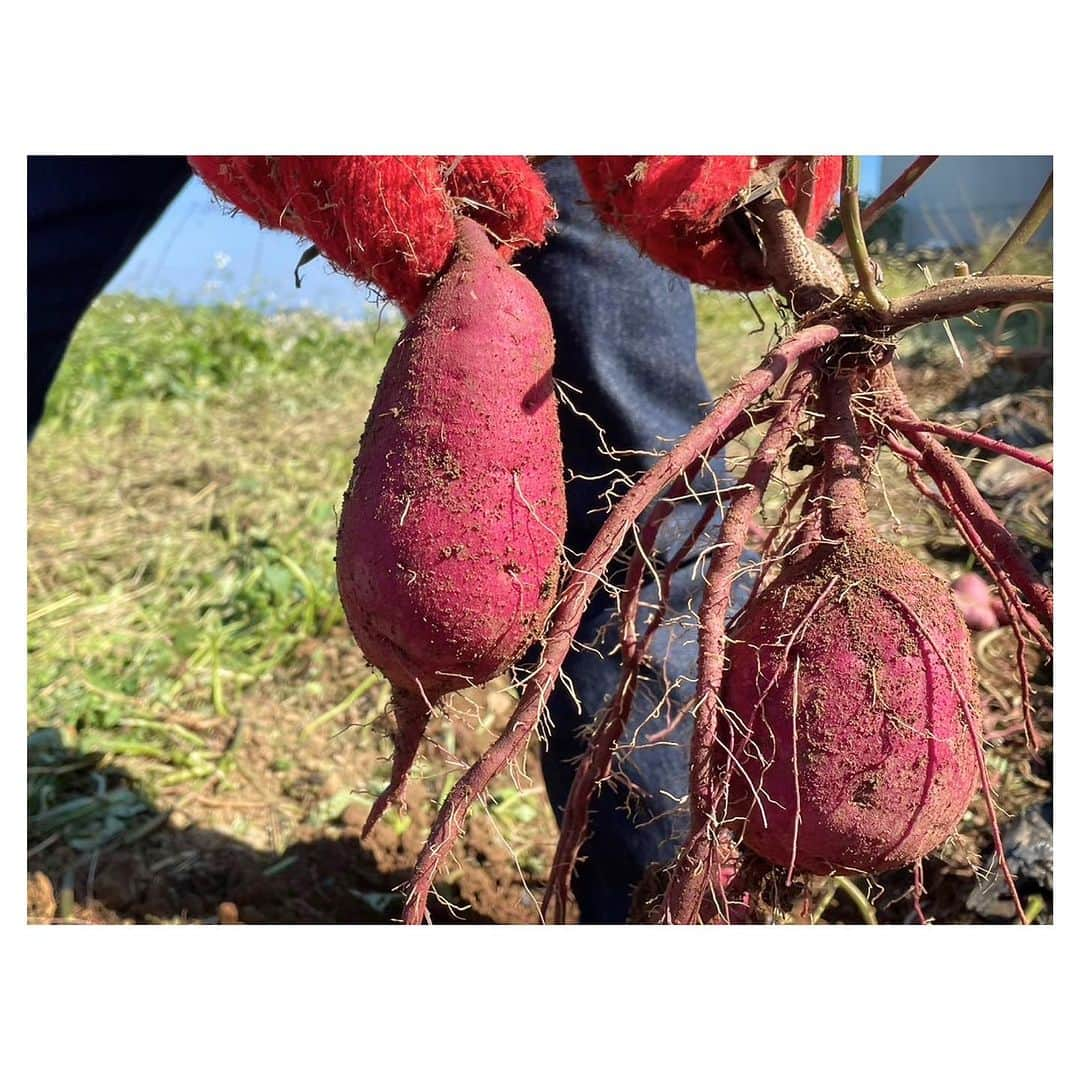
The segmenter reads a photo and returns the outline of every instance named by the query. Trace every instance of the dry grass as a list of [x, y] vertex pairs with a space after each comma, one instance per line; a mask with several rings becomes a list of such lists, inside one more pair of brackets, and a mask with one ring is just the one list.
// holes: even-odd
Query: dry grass
[[[28, 795], [30, 868], [49, 872], [63, 916], [94, 910], [91, 866], [117, 850], [139, 850], [153, 832], [224, 837], [267, 858], [259, 873], [273, 871], [295, 844], [348, 836], [389, 774], [385, 683], [367, 668], [345, 629], [334, 583], [335, 518], [371, 395], [398, 327], [345, 326], [314, 316], [268, 318], [237, 308], [189, 310], [130, 298], [110, 298], [96, 304], [79, 331], [29, 456], [28, 629], [31, 755]], [[536, 919], [521, 883], [535, 885], [545, 877], [556, 832], [536, 769], [527, 783], [500, 785], [451, 878], [456, 897], [499, 919]], [[431, 805], [498, 727], [507, 712], [507, 697], [495, 692], [465, 702], [457, 722], [434, 734], [417, 772], [410, 818], [391, 815], [371, 850], [381, 873], [400, 875], [413, 856]], [[755, 297], [765, 330], [745, 298], [709, 294], [699, 300], [700, 361], [716, 392], [758, 359], [771, 340], [775, 313], [766, 297]], [[962, 370], [941, 327], [913, 331], [902, 346], [913, 394], [928, 414], [989, 371], [984, 330], [953, 326], [969, 364]], [[892, 459], [884, 460], [875, 513], [896, 542], [911, 546], [949, 576], [967, 565], [947, 525], [909, 489]], [[1014, 722], [1018, 705], [1005, 634], [998, 632], [975, 642], [985, 688], [1002, 731]], [[1040, 800], [1045, 788], [1010, 734], [994, 750], [1004, 784], [998, 798], [1014, 809]], [[496, 892], [484, 891], [463, 861], [504, 866]], [[889, 268], [897, 292], [919, 287], [922, 272], [908, 262]], [[1050, 544], [1045, 504], [1025, 525], [1033, 542]], [[1049, 717], [1048, 679], [1043, 677], [1043, 720]]]

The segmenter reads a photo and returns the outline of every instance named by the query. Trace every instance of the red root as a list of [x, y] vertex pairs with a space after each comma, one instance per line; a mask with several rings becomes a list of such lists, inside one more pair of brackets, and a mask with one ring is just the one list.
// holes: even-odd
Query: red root
[[[784, 535], [795, 507], [808, 497], [814, 477], [812, 474], [800, 483], [785, 503], [778, 521], [766, 531], [765, 541], [759, 558], [759, 571], [754, 580], [749, 597], [742, 611], [751, 606], [766, 579], [768, 565], [772, 558]], [[785, 550], [785, 555], [793, 549], [794, 543]], [[738, 614], [732, 627], [737, 626]]]
[[927, 920], [923, 912], [920, 901], [925, 892], [922, 858], [915, 862], [913, 877], [913, 909], [917, 919], [921, 925], [927, 925]]
[[1044, 459], [1000, 440], [939, 423], [928, 421], [910, 421], [901, 417], [891, 416], [889, 421], [901, 432], [913, 431], [936, 435], [949, 440], [965, 442], [974, 446], [1011, 457], [1023, 463], [1053, 475], [1053, 462]]
[[[589, 807], [594, 791], [608, 779], [615, 750], [631, 714], [640, 668], [665, 615], [671, 578], [696, 545], [719, 508], [718, 501], [710, 498], [697, 523], [673, 557], [668, 561], [661, 576], [658, 606], [639, 643], [636, 631], [638, 606], [645, 569], [645, 553], [653, 551], [657, 534], [678, 501], [688, 495], [701, 466], [701, 462], [695, 462], [650, 513], [628, 567], [622, 606], [622, 667], [619, 684], [600, 723], [590, 739], [590, 747], [579, 764], [564, 810], [552, 869], [542, 906], [542, 914], [546, 916], [550, 906], [554, 908], [554, 922], [564, 922], [573, 868], [586, 835]], [[725, 435], [728, 442], [740, 437], [747, 429], [775, 415], [779, 402], [741, 415]], [[681, 708], [666, 729], [649, 738], [651, 743], [666, 738], [686, 714]]]
[[979, 534], [950, 488], [939, 483], [939, 492], [935, 495], [913, 471], [915, 464], [925, 468], [923, 455], [916, 452], [909, 469], [909, 476], [917, 490], [938, 503], [952, 519], [958, 530], [998, 587], [1006, 616], [1011, 622], [1022, 623], [1048, 655], [1053, 655], [1053, 646], [1039, 622], [1022, 603], [1016, 586], [1006, 570], [995, 558], [993, 553]]
[[782, 406], [754, 456], [727, 511], [715, 551], [711, 559], [700, 613], [698, 701], [690, 750], [690, 837], [678, 858], [664, 901], [666, 920], [681, 923], [691, 921], [699, 912], [706, 887], [717, 865], [719, 837], [712, 837], [717, 801], [714, 759], [727, 639], [724, 625], [730, 605], [732, 584], [737, 574], [750, 523], [757, 512], [780, 456], [785, 452], [800, 420], [815, 377], [814, 361], [807, 359], [793, 375]]
[[[1017, 543], [975, 486], [974, 482], [945, 447], [932, 436], [909, 427], [905, 435], [922, 456], [922, 466], [944, 494], [949, 496], [984, 544], [993, 558], [1022, 593], [1037, 617], [1049, 631], [1053, 625], [1053, 596]], [[899, 416], [889, 414], [885, 421], [895, 424], [899, 421], [918, 421], [918, 417], [908, 409]]]
[[394, 695], [394, 709], [396, 728], [394, 736], [394, 752], [392, 762], [392, 773], [388, 786], [375, 800], [361, 833], [361, 838], [365, 839], [391, 803], [401, 801], [409, 772], [418, 752], [430, 714], [428, 702], [421, 696], [404, 693], [399, 688]]
[[[909, 465], [909, 476], [916, 489], [939, 502], [952, 517], [955, 525], [998, 586], [1002, 599], [995, 602], [1000, 606], [1001, 614], [1009, 625], [1016, 640], [1016, 662], [1021, 691], [1021, 699], [1024, 728], [1029, 746], [1036, 752], [1040, 747], [1040, 741], [1034, 725], [1031, 701], [1031, 691], [1021, 624], [1025, 626], [1048, 655], [1053, 655], [1052, 644], [1042, 631], [1041, 627], [1023, 606], [1013, 583], [996, 563], [950, 494], [943, 489], [941, 498], [924, 486], [914, 470], [914, 465]], [[968, 625], [975, 629], [990, 629], [986, 624], [973, 626], [972, 612], [961, 604]], [[990, 605], [989, 612], [994, 621], [993, 626], [999, 625], [999, 613]]]
[[798, 332], [766, 356], [762, 363], [719, 399], [711, 413], [651, 469], [620, 500], [569, 577], [556, 606], [556, 611], [547, 635], [544, 659], [530, 678], [508, 727], [457, 783], [441, 807], [410, 878], [403, 916], [405, 923], [416, 924], [424, 919], [428, 892], [441, 865], [464, 826], [467, 810], [511, 759], [523, 752], [540, 719], [590, 600], [612, 558], [618, 553], [628, 530], [649, 505], [698, 459], [711, 459], [727, 443], [729, 430], [756, 400], [790, 371], [803, 355], [832, 343], [840, 335], [837, 327], [825, 323]]
[[[661, 579], [658, 605], [641, 641], [637, 641], [636, 622], [645, 565], [643, 551], [652, 551], [658, 531], [679, 498], [687, 493], [701, 465], [698, 461], [679, 479], [665, 498], [655, 505], [645, 525], [628, 569], [623, 603], [621, 644], [623, 660], [619, 683], [603, 717], [590, 739], [590, 748], [578, 766], [564, 809], [557, 846], [541, 912], [546, 917], [549, 907], [553, 905], [555, 922], [564, 923], [573, 868], [586, 834], [588, 811], [593, 791], [608, 779], [616, 746], [623, 735], [630, 715], [641, 665], [665, 613], [672, 574], [694, 545], [693, 533], [666, 567]], [[703, 532], [716, 510], [715, 504], [710, 504], [701, 518], [699, 529]]]

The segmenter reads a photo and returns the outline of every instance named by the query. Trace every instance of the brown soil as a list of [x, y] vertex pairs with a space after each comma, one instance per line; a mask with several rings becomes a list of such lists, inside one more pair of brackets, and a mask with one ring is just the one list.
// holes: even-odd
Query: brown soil
[[[453, 724], [427, 741], [409, 787], [407, 813], [389, 812], [363, 843], [359, 834], [373, 800], [364, 787], [373, 777], [378, 790], [388, 771], [388, 721], [378, 720], [381, 731], [349, 723], [372, 712], [362, 704], [304, 739], [302, 717], [283, 715], [280, 704], [268, 699], [263, 710], [247, 709], [241, 732], [226, 719], [212, 735], [233, 751], [219, 778], [148, 798], [137, 777], [105, 760], [65, 751], [36, 766], [63, 777], [65, 800], [137, 793], [146, 801], [120, 845], [83, 852], [63, 839], [28, 844], [27, 916], [29, 922], [382, 923], [395, 921], [402, 905], [401, 890], [425, 836], [443, 787], [487, 746], [507, 719], [510, 699], [503, 691], [480, 691], [456, 702]], [[539, 760], [532, 753], [516, 783], [497, 784], [492, 805], [475, 810], [438, 889], [431, 908], [433, 922], [534, 923], [556, 835], [554, 820], [542, 794]], [[328, 640], [311, 644], [324, 672], [347, 679], [336, 667], [362, 666], [358, 651], [344, 631], [335, 631]]]

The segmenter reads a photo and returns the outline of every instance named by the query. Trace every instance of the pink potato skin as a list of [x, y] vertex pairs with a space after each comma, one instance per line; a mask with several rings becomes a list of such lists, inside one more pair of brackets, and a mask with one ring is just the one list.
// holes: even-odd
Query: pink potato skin
[[[917, 561], [881, 541], [862, 537], [833, 548], [824, 546], [783, 575], [762, 594], [737, 630], [724, 695], [725, 704], [753, 733], [749, 744], [729, 729], [740, 767], [732, 770], [726, 812], [730, 826], [752, 850], [776, 865], [818, 874], [834, 872], [874, 873], [909, 865], [941, 845], [956, 828], [971, 799], [979, 773], [972, 733], [981, 738], [981, 718], [967, 629], [946, 585]], [[965, 710], [940, 655], [893, 597], [901, 597], [942, 651], [967, 702]], [[783, 647], [805, 619], [785, 662]], [[809, 619], [806, 614], [831, 581], [827, 595]], [[751, 795], [760, 788], [760, 806]]]
[[957, 578], [952, 585], [953, 595], [969, 629], [976, 631], [987, 631], [997, 628], [1005, 622], [1000, 603], [991, 591], [989, 586], [977, 573], [968, 572]]
[[531, 283], [496, 254], [478, 223], [460, 219], [455, 254], [396, 343], [377, 389], [345, 497], [338, 536], [337, 573], [340, 594], [351, 630], [367, 658], [403, 693], [421, 691], [430, 700], [470, 683], [481, 684], [503, 672], [539, 636], [557, 594], [566, 509], [557, 409], [552, 385], [553, 337], [548, 311]]

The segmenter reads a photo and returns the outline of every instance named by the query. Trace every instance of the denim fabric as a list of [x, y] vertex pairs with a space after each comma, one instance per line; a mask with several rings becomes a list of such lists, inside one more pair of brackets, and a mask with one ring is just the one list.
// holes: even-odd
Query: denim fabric
[[[543, 168], [560, 211], [555, 233], [542, 249], [524, 254], [518, 263], [543, 296], [551, 314], [556, 341], [556, 378], [581, 390], [560, 412], [565, 463], [571, 475], [567, 488], [569, 519], [567, 544], [574, 553], [582, 553], [602, 522], [603, 494], [612, 481], [577, 479], [608, 474], [616, 464], [599, 449], [596, 424], [604, 430], [611, 450], [640, 452], [619, 457], [618, 467], [633, 476], [654, 463], [653, 453], [667, 449], [705, 415], [710, 397], [697, 363], [694, 303], [689, 284], [640, 255], [630, 243], [603, 228], [587, 204], [587, 196], [570, 158], [555, 158]], [[622, 923], [629, 913], [633, 891], [651, 863], [671, 861], [685, 829], [690, 718], [667, 733], [674, 715], [694, 698], [697, 659], [697, 611], [702, 584], [697, 555], [715, 536], [717, 521], [673, 577], [670, 611], [679, 615], [657, 633], [634, 702], [627, 734], [616, 755], [615, 779], [596, 796], [582, 862], [575, 871], [574, 887], [583, 922]], [[545, 783], [559, 820], [579, 758], [586, 747], [582, 734], [617, 685], [619, 672], [617, 615], [614, 597], [600, 590], [589, 608], [574, 650], [564, 666], [582, 708], [563, 684], [555, 688], [550, 703], [552, 730], [541, 751]], [[674, 556], [702, 512], [695, 502], [687, 502], [674, 511], [658, 537], [659, 565]], [[725, 477], [722, 455], [697, 487], [710, 493]], [[658, 587], [651, 581], [643, 591], [641, 628], [657, 600]], [[734, 591], [735, 607], [745, 602], [750, 576], [740, 576]], [[590, 414], [591, 422], [576, 415], [574, 409]]]
[[[523, 254], [519, 264], [541, 292], [551, 313], [557, 345], [556, 375], [567, 387], [575, 408], [559, 407], [569, 481], [569, 549], [582, 553], [602, 522], [603, 495], [614, 467], [635, 475], [703, 416], [709, 395], [697, 365], [694, 307], [689, 284], [640, 256], [629, 243], [602, 228], [590, 208], [572, 160], [555, 157], [543, 167], [560, 212], [556, 233], [542, 249]], [[29, 162], [28, 429], [31, 433], [40, 418], [45, 396], [78, 319], [191, 174], [183, 158], [37, 158]], [[650, 864], [672, 858], [685, 825], [679, 802], [686, 796], [688, 720], [659, 742], [648, 742], [693, 695], [697, 659], [695, 609], [701, 586], [691, 558], [674, 575], [672, 608], [688, 616], [658, 633], [637, 695], [628, 737], [635, 749], [618, 753], [618, 779], [598, 797], [574, 887], [584, 922], [624, 923], [634, 888]], [[556, 813], [560, 818], [577, 759], [586, 746], [580, 732], [597, 714], [619, 678], [614, 600], [600, 591], [587, 613], [578, 642], [599, 645], [606, 656], [586, 647], [573, 651], [565, 667], [581, 705], [560, 685], [551, 701], [552, 728], [543, 749], [544, 778]], [[670, 558], [701, 512], [689, 502], [672, 515], [660, 538], [661, 555]], [[595, 422], [604, 430], [609, 447], [630, 453], [614, 462], [599, 450]], [[655, 583], [643, 590], [644, 615], [657, 598]], [[652, 716], [656, 704], [666, 696], [668, 706]], [[745, 578], [736, 593], [745, 600]]]

